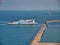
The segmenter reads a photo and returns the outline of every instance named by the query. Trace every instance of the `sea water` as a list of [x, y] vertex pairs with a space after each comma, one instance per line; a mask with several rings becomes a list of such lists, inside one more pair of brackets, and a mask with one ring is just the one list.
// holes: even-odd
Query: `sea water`
[[60, 22], [53, 22], [55, 23], [51, 22], [53, 23], [49, 23], [45, 31], [42, 36], [42, 38], [40, 42], [53, 43], [60, 43]]
[[[56, 10], [58, 11], [43, 11], [35, 10], [31, 11], [19, 10], [1, 10], [0, 13], [0, 45], [30, 45], [30, 44], [39, 30], [41, 26], [45, 21], [50, 20], [56, 19], [56, 20], [60, 19], [60, 11]], [[17, 20], [18, 19], [32, 19], [36, 20], [37, 23], [38, 21], [38, 25], [9, 25], [6, 23]], [[51, 31], [53, 30], [48, 30]], [[50, 37], [49, 39], [51, 39]]]

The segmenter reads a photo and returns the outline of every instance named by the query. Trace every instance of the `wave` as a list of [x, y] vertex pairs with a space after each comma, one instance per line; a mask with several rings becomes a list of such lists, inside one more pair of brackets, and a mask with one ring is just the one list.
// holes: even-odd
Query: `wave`
[[0, 21], [0, 23], [9, 23], [6, 21]]
[[0, 24], [1, 25], [8, 25], [6, 24]]

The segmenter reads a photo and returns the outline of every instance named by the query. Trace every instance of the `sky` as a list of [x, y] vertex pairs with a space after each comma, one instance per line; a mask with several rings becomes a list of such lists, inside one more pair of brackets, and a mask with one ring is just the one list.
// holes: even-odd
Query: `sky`
[[0, 0], [0, 10], [60, 10], [60, 0]]

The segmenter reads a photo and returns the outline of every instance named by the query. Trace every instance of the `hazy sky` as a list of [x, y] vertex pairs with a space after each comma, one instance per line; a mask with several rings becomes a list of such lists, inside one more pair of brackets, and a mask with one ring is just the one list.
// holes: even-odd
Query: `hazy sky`
[[60, 0], [0, 0], [0, 10], [60, 10]]

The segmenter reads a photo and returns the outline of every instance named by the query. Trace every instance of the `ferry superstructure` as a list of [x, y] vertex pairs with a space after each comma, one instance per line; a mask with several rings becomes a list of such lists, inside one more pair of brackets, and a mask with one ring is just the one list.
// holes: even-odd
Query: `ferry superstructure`
[[34, 18], [33, 20], [29, 19], [26, 20], [21, 20], [10, 22], [7, 24], [37, 24], [39, 23], [35, 22]]

